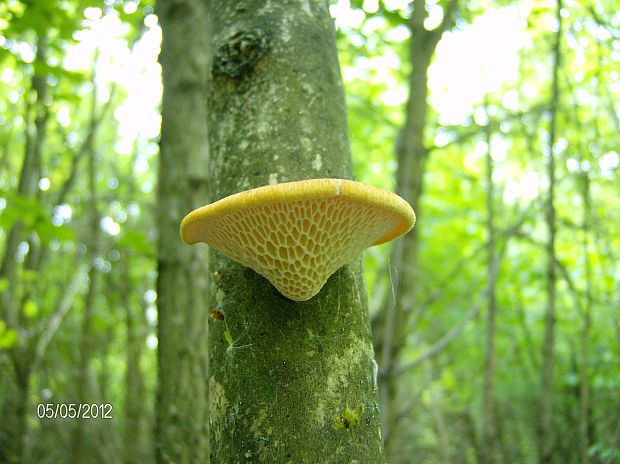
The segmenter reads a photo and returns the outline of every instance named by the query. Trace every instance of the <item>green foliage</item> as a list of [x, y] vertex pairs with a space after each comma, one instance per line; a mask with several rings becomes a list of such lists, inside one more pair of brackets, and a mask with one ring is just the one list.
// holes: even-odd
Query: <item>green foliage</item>
[[127, 230], [120, 238], [117, 242], [117, 246], [126, 248], [138, 254], [151, 259], [155, 258], [155, 245], [152, 240], [150, 240], [146, 234], [137, 230]]
[[[499, 310], [496, 341], [498, 357], [496, 392], [505, 450], [511, 462], [537, 462], [537, 417], [541, 391], [540, 377], [546, 282], [545, 233], [543, 203], [545, 192], [544, 156], [548, 124], [553, 4], [532, 4], [511, 12], [522, 17], [524, 38], [518, 58], [518, 74], [472, 104], [470, 113], [459, 124], [445, 124], [445, 116], [433, 109], [438, 85], [431, 80], [427, 162], [422, 203], [413, 207], [419, 215], [421, 275], [414, 284], [420, 289], [414, 312], [407, 346], [399, 359], [403, 365], [417, 358], [458, 323], [483, 291], [486, 280], [485, 129], [490, 126], [495, 167], [497, 250], [503, 253], [497, 284]], [[602, 378], [599, 368], [619, 331], [609, 308], [617, 308], [618, 274], [614, 270], [620, 244], [613, 225], [619, 222], [618, 209], [618, 106], [618, 75], [609, 67], [619, 35], [618, 18], [609, 12], [613, 5], [570, 5], [565, 5], [566, 32], [561, 76], [557, 163], [558, 256], [561, 262], [556, 353], [557, 435], [559, 455], [566, 462], [577, 462], [578, 389], [582, 381], [579, 369], [586, 287], [592, 291], [590, 345], [591, 421], [618, 400], [612, 392], [616, 374]], [[478, 317], [466, 324], [458, 336], [428, 363], [402, 374], [397, 401], [402, 420], [391, 440], [397, 440], [404, 456], [400, 462], [410, 462], [411, 456], [424, 456], [425, 462], [457, 462], [465, 455], [475, 456], [481, 439], [482, 376], [486, 338], [485, 301]], [[406, 43], [394, 43], [383, 38], [400, 21], [386, 13], [389, 2], [379, 2], [379, 9], [366, 14], [358, 29], [341, 29], [340, 51], [349, 104], [352, 145], [358, 179], [393, 189], [393, 151], [405, 105], [387, 106], [381, 98], [385, 91], [404, 85], [408, 69]], [[376, 312], [383, 304], [383, 295], [392, 285], [387, 270], [389, 246], [366, 254], [365, 260], [370, 302]], [[458, 16], [470, 23], [510, 2], [471, 2], [461, 6]], [[602, 448], [607, 450], [618, 421], [596, 425], [591, 448], [592, 457]], [[583, 184], [587, 173], [592, 196], [592, 216], [588, 230], [584, 228]], [[373, 17], [384, 17], [384, 22], [369, 34], [363, 29]], [[455, 76], [469, 63], [451, 55]], [[399, 58], [400, 67], [386, 66], [384, 59], [393, 55]], [[587, 258], [593, 271], [588, 285], [585, 264]], [[466, 32], [470, 26], [458, 20], [456, 30]], [[358, 10], [373, 2], [350, 2]], [[441, 433], [447, 434], [448, 450], [443, 450]], [[380, 62], [367, 72], [365, 62]], [[586, 254], [582, 245], [584, 237], [590, 239]], [[409, 11], [397, 11], [398, 16], [408, 19]], [[615, 167], [604, 168], [607, 158]], [[378, 37], [381, 48], [372, 48]]]
[[30, 319], [36, 317], [38, 312], [38, 305], [32, 300], [26, 300], [26, 301], [23, 305], [22, 311], [25, 317]]
[[17, 331], [14, 329], [7, 329], [5, 321], [0, 320], [0, 351], [4, 349], [9, 349], [17, 343], [18, 337]]
[[[27, 372], [31, 368], [28, 412], [30, 459], [34, 462], [72, 462], [70, 446], [57, 447], [75, 433], [75, 422], [33, 420], [33, 406], [40, 402], [74, 402], [89, 287], [88, 271], [91, 265], [99, 277], [89, 340], [94, 347], [90, 376], [98, 389], [93, 401], [114, 405], [114, 421], [97, 424], [93, 461], [123, 461], [125, 413], [131, 410], [127, 386], [139, 385], [144, 449], [152, 449], [152, 407], [155, 390], [156, 259], [154, 209], [156, 140], [119, 124], [124, 105], [141, 92], [126, 87], [128, 76], [105, 63], [121, 63], [124, 54], [149, 44], [138, 42], [147, 29], [143, 18], [153, 13], [153, 2], [82, 0], [13, 0], [0, 3], [0, 258], [4, 259], [11, 230], [19, 230], [15, 251], [6, 261], [15, 263], [15, 274], [0, 277], [0, 410], [5, 411], [15, 394], [15, 360]], [[493, 155], [499, 264], [498, 281], [496, 404], [506, 462], [537, 463], [538, 423], [546, 283], [544, 204], [546, 185], [544, 156], [548, 134], [553, 3], [478, 1], [460, 3], [454, 37], [481, 26], [475, 21], [506, 7], [523, 25], [515, 75], [468, 102], [469, 108], [458, 122], [445, 113], [438, 100], [450, 80], [431, 70], [424, 184], [421, 204], [412, 205], [418, 214], [420, 274], [414, 283], [419, 291], [399, 361], [402, 366], [419, 358], [459, 322], [480, 296], [487, 284], [485, 159], [488, 148]], [[619, 1], [566, 3], [556, 149], [559, 281], [556, 341], [555, 418], [557, 446], [560, 462], [577, 463], [580, 387], [585, 379], [591, 388], [591, 462], [620, 460], [617, 442], [619, 399], [618, 318], [620, 197], [618, 168], [620, 79], [617, 66], [620, 37]], [[357, 180], [395, 190], [395, 146], [404, 118], [410, 69], [408, 25], [412, 2], [354, 0], [349, 3], [358, 20], [338, 29], [339, 51], [349, 111], [350, 138]], [[481, 309], [435, 357], [399, 375], [397, 397], [399, 425], [391, 437], [403, 452], [399, 462], [476, 462], [482, 437], [482, 380], [486, 340], [486, 301]], [[97, 26], [97, 14], [122, 23], [117, 57], [107, 55], [101, 42], [95, 111], [96, 133], [88, 147], [92, 119], [93, 53], [80, 52], [81, 66], [67, 68], [67, 57], [87, 48], [86, 33]], [[393, 288], [390, 244], [370, 249], [363, 255], [371, 310], [377, 319]], [[48, 179], [32, 194], [17, 193], [24, 156], [41, 134], [41, 155], [33, 183]], [[87, 174], [89, 155], [95, 151], [98, 223], [103, 229], [92, 261], [90, 185]], [[450, 59], [453, 76], [464, 74], [479, 53], [464, 46], [457, 55], [438, 54], [435, 61]], [[334, 412], [336, 430], [353, 430], [363, 417], [363, 405]], [[222, 335], [231, 355], [249, 347], [241, 334], [225, 330]], [[586, 308], [590, 311], [589, 360], [582, 359], [581, 347]], [[38, 103], [34, 76], [43, 76], [47, 97]], [[503, 48], [508, 37], [497, 31], [487, 39]], [[426, 2], [431, 17], [448, 1]], [[588, 184], [592, 207], [587, 218], [583, 194]], [[129, 351], [137, 356], [139, 369], [127, 367]], [[45, 113], [45, 124], [38, 135], [34, 120]], [[45, 47], [46, 61], [36, 60], [37, 45]], [[491, 147], [486, 146], [485, 130], [491, 131]]]

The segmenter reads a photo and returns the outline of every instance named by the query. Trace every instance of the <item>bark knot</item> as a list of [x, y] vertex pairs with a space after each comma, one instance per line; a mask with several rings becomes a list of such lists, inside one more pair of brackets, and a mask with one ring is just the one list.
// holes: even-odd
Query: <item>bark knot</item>
[[251, 76], [257, 63], [266, 53], [268, 49], [268, 41], [263, 31], [258, 29], [251, 31], [239, 31], [229, 36], [218, 49], [214, 61], [214, 74], [222, 74], [234, 79], [239, 79], [245, 76]]

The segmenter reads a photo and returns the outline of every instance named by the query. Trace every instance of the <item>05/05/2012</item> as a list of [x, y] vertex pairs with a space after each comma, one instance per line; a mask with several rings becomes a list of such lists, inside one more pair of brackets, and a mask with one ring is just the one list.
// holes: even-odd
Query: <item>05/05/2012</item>
[[109, 403], [94, 403], [90, 404], [74, 403], [39, 403], [36, 411], [38, 419], [112, 419], [112, 412], [113, 406]]

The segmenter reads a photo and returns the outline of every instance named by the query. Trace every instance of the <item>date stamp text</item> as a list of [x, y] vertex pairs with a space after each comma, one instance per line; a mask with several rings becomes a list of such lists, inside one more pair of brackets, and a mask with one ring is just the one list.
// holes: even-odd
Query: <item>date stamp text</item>
[[36, 414], [39, 419], [112, 419], [113, 406], [109, 403], [41, 403], [37, 405]]

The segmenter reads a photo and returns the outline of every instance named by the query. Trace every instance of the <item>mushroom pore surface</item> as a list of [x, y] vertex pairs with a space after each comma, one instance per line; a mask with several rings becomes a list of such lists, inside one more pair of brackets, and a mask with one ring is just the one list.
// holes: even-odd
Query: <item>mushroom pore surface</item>
[[395, 194], [352, 181], [337, 179], [317, 179], [262, 187], [237, 194], [193, 211], [182, 221], [181, 236], [186, 243], [204, 242], [236, 261], [251, 268], [268, 279], [285, 296], [296, 301], [305, 301], [317, 294], [330, 276], [341, 267], [354, 259], [363, 249], [392, 239], [407, 232], [415, 223], [415, 215], [409, 205]]

